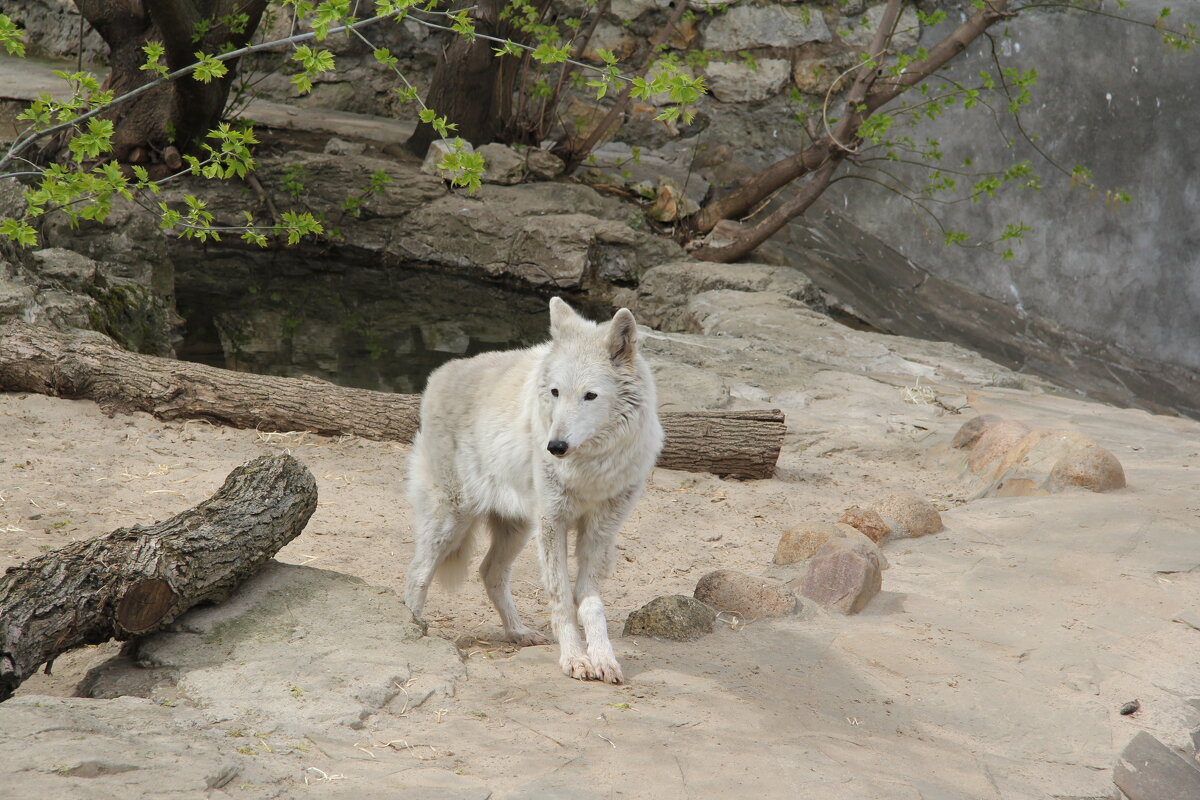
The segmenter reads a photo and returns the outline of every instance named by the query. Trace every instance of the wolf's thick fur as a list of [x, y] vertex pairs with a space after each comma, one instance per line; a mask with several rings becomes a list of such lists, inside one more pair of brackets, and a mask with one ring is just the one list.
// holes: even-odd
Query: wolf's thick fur
[[[520, 622], [509, 588], [511, 565], [532, 532], [536, 529], [542, 577], [550, 601], [552, 630], [561, 647], [560, 665], [569, 677], [618, 683], [624, 680], [609, 640], [599, 586], [612, 568], [617, 533], [639, 496], [663, 444], [652, 373], [638, 352], [636, 326], [631, 312], [622, 308], [610, 322], [598, 325], [580, 317], [559, 298], [550, 301], [551, 342], [525, 350], [489, 353], [448, 363], [431, 374], [421, 406], [421, 428], [412, 448], [408, 493], [415, 512], [416, 552], [407, 574], [405, 600], [413, 614], [420, 616], [434, 573], [450, 588], [466, 578], [474, 529], [484, 525], [491, 534], [491, 546], [479, 569], [488, 594], [498, 611], [507, 637], [522, 645], [547, 643], [545, 637]], [[572, 590], [568, 572], [568, 534], [576, 530], [577, 578]]]

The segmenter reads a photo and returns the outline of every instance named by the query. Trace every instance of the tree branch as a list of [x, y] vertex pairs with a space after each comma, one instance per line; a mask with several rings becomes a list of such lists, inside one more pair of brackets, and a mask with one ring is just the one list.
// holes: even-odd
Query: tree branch
[[718, 262], [731, 262], [743, 257], [767, 240], [791, 219], [804, 213], [827, 188], [837, 167], [846, 156], [840, 151], [831, 155], [824, 165], [817, 170], [802, 191], [752, 228], [744, 232], [731, 244], [720, 247], [701, 247], [690, 254], [700, 260]]

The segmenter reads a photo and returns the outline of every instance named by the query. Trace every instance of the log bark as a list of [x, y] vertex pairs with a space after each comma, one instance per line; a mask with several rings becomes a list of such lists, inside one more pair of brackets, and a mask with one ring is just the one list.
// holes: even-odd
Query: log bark
[[102, 537], [74, 543], [8, 569], [0, 581], [0, 701], [7, 700], [28, 676], [66, 650], [111, 639], [123, 640], [159, 629], [199, 602], [218, 602], [302, 531], [317, 504], [317, 487], [311, 472], [288, 454], [261, 456], [233, 470], [218, 493], [193, 508], [153, 525], [122, 528]]
[[[240, 373], [202, 365], [131, 353], [101, 334], [85, 331], [63, 332], [19, 322], [0, 324], [0, 391], [23, 391], [70, 398], [95, 400], [108, 412], [144, 411], [164, 420], [203, 419], [222, 424], [265, 431], [310, 431], [327, 435], [353, 434], [369, 439], [411, 442], [419, 426], [420, 396], [346, 388], [315, 379], [299, 379]], [[743, 478], [763, 478], [772, 475], [786, 428], [781, 411], [765, 412], [668, 412], [661, 415], [667, 438], [659, 466]]]
[[671, 469], [711, 472], [720, 475], [750, 478], [765, 478], [773, 474], [786, 429], [783, 411], [775, 409], [762, 411], [665, 413], [661, 415], [666, 444], [658, 462], [658, 466]]

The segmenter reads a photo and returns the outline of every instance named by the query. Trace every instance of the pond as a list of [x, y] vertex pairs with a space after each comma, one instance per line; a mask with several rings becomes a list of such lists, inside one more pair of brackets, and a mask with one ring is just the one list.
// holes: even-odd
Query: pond
[[429, 374], [446, 361], [486, 351], [533, 345], [548, 339], [547, 299], [536, 294], [423, 269], [350, 263], [342, 259], [314, 259], [289, 251], [270, 254], [209, 250], [200, 257], [193, 251], [172, 253], [176, 266], [176, 305], [186, 322], [183, 343], [176, 348], [180, 359], [236, 370], [289, 377], [315, 376], [344, 386], [413, 394], [422, 391]]

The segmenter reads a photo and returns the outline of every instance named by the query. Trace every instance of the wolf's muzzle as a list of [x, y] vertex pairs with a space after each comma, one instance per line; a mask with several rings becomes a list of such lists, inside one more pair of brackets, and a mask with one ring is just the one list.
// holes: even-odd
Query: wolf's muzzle
[[563, 440], [552, 440], [548, 443], [547, 450], [554, 455], [560, 457], [566, 454], [569, 448], [569, 446], [567, 442]]

